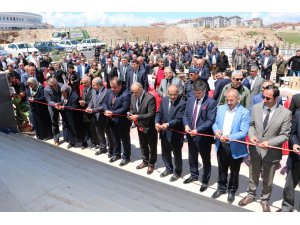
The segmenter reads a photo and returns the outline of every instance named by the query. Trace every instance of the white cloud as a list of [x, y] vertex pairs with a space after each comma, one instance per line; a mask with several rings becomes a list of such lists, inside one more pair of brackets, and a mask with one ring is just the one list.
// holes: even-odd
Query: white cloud
[[300, 22], [300, 13], [286, 13], [282, 12], [284, 13], [268, 13], [264, 16], [262, 17], [263, 19], [264, 24], [266, 24], [266, 25], [278, 22]]
[[143, 18], [137, 17], [132, 14], [124, 13], [112, 14], [92, 12], [76, 13], [52, 13], [46, 12], [48, 13], [41, 13], [43, 17], [44, 21], [57, 27], [63, 27], [96, 26], [124, 26], [122, 25], [131, 26], [139, 26], [148, 25], [155, 22], [160, 22], [156, 18], [152, 17], [145, 17]]

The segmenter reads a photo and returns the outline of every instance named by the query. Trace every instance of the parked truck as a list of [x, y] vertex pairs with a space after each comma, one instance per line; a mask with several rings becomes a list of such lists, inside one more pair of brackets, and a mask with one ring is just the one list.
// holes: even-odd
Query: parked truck
[[69, 30], [67, 31], [57, 31], [52, 33], [52, 41], [54, 42], [58, 42], [65, 39], [71, 39], [79, 41], [90, 38], [90, 37], [87, 31], [85, 30]]

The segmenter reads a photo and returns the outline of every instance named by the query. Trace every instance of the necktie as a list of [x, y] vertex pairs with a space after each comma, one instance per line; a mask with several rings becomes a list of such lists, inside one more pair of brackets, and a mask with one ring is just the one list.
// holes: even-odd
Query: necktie
[[99, 98], [99, 91], [96, 91], [96, 99], [98, 102]]
[[267, 109], [267, 114], [263, 122], [263, 130], [265, 130], [267, 126], [269, 119], [271, 109]]
[[137, 98], [137, 110], [139, 110], [141, 103], [141, 99], [139, 98]]
[[116, 101], [116, 95], [113, 95], [112, 101], [112, 105], [113, 107]]
[[196, 99], [196, 102], [193, 113], [192, 128], [193, 129], [195, 129], [196, 125], [197, 117], [198, 105], [199, 99]]
[[122, 76], [121, 80], [122, 78], [122, 81], [125, 81], [125, 79], [126, 67], [124, 65], [123, 69]]

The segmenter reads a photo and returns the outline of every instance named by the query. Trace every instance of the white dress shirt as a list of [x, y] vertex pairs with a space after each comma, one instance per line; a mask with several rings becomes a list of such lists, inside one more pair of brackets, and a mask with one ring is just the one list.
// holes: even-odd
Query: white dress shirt
[[140, 98], [137, 98], [136, 104], [136, 108], [138, 112], [139, 111], [139, 107], [140, 107], [138, 104], [139, 100], [141, 105], [142, 101], [142, 100], [145, 93], [145, 92], [144, 90]]
[[235, 107], [235, 108], [231, 110], [228, 106], [225, 114], [224, 122], [222, 130], [222, 135], [224, 135], [229, 136], [231, 133], [232, 124], [235, 116], [236, 112], [238, 106]]
[[267, 66], [269, 58], [270, 57], [265, 57], [264, 62], [264, 66]]

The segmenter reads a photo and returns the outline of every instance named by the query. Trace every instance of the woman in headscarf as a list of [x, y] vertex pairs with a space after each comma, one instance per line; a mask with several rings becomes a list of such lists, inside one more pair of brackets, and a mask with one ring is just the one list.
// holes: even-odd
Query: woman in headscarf
[[63, 136], [65, 141], [69, 143], [67, 147], [68, 149], [75, 146], [75, 144], [79, 142], [83, 144], [84, 146], [84, 142], [85, 130], [83, 124], [82, 113], [84, 112], [70, 109], [71, 108], [79, 109], [81, 107], [79, 103], [80, 98], [79, 97], [74, 90], [73, 92], [71, 87], [66, 85], [61, 86], [62, 102], [62, 106], [59, 107], [59, 110], [62, 110], [62, 113], [61, 113], [63, 121]]
[[28, 84], [30, 88], [30, 92], [31, 94], [28, 100], [30, 102], [30, 106], [32, 117], [33, 126], [35, 130], [37, 138], [42, 140], [47, 139], [49, 139], [53, 137], [52, 133], [52, 129], [50, 115], [49, 116], [48, 106], [43, 104], [37, 102], [40, 102], [46, 103], [46, 101], [44, 95], [44, 89], [43, 85], [38, 82], [35, 77], [29, 77], [27, 81]]

